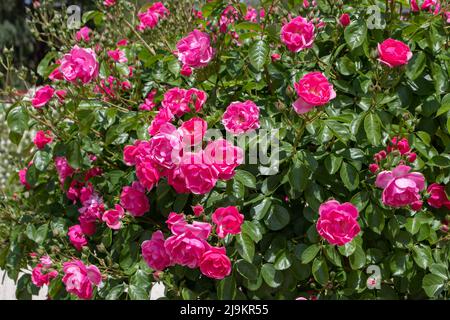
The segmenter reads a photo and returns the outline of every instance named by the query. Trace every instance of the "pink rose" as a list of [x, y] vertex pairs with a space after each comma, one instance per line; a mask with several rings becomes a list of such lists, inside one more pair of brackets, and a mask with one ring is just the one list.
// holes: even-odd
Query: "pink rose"
[[190, 77], [191, 76], [193, 72], [192, 68], [186, 65], [183, 65], [180, 71], [180, 74], [186, 77]]
[[49, 79], [54, 82], [59, 80], [63, 80], [65, 78], [59, 69], [59, 65], [55, 70], [53, 70], [49, 76]]
[[379, 58], [378, 60], [386, 65], [391, 68], [407, 64], [410, 59], [411, 59], [413, 55], [408, 46], [404, 43], [400, 41], [389, 38], [378, 45], [378, 52]]
[[182, 137], [173, 125], [169, 124], [161, 125], [160, 132], [150, 139], [149, 144], [149, 152], [148, 156], [154, 165], [161, 169], [172, 169], [179, 164], [181, 158], [182, 146]]
[[88, 242], [86, 238], [84, 233], [83, 233], [80, 225], [75, 225], [70, 227], [69, 228], [68, 233], [69, 239], [73, 246], [79, 251], [85, 246], [89, 243]]
[[107, 53], [110, 58], [116, 62], [122, 63], [126, 63], [128, 60], [125, 54], [122, 50], [118, 49], [114, 49], [116, 50], [109, 50]]
[[37, 132], [33, 141], [33, 142], [39, 150], [40, 149], [44, 149], [46, 145], [52, 142], [53, 140], [50, 130], [45, 132], [41, 130]]
[[185, 194], [190, 193], [190, 191], [187, 187], [185, 178], [180, 168], [176, 168], [174, 169], [169, 171], [167, 176], [168, 180], [168, 184], [173, 187], [175, 191], [179, 194]]
[[125, 37], [124, 39], [122, 39], [117, 42], [117, 46], [122, 47], [124, 47], [128, 45], [128, 41]]
[[91, 29], [85, 26], [84, 26], [77, 32], [75, 37], [76, 39], [76, 41], [81, 42], [81, 41], [88, 42], [90, 41], [90, 35]]
[[231, 262], [227, 255], [224, 247], [212, 247], [204, 253], [201, 259], [199, 266], [201, 273], [210, 278], [219, 280], [224, 278], [230, 275], [231, 271]]
[[83, 188], [80, 192], [80, 199], [83, 205], [78, 211], [80, 212], [79, 220], [82, 232], [87, 235], [91, 236], [95, 233], [96, 229], [96, 225], [97, 221], [101, 219], [104, 209], [103, 199], [95, 192], [91, 192], [89, 197], [85, 201], [86, 195], [85, 193], [88, 188]]
[[27, 182], [26, 177], [28, 169], [28, 167], [25, 168], [20, 170], [19, 173], [18, 172], [20, 182], [27, 190], [31, 188], [31, 185]]
[[[265, 14], [265, 10], [262, 8], [258, 13], [257, 9], [256, 9], [252, 7], [248, 7], [247, 12], [244, 18], [244, 20], [249, 21], [255, 23], [257, 23], [259, 18], [264, 18]], [[259, 14], [259, 17], [258, 16]]]
[[273, 63], [274, 62], [277, 61], [281, 59], [281, 55], [277, 53], [275, 53], [271, 55], [271, 59]]
[[158, 182], [160, 178], [159, 172], [153, 164], [154, 163], [148, 162], [140, 162], [136, 167], [136, 175], [138, 179], [142, 186], [144, 186], [147, 190], [148, 191], [152, 190], [153, 188]]
[[144, 241], [141, 246], [142, 251], [142, 255], [148, 266], [154, 270], [161, 271], [172, 265], [171, 259], [165, 248], [165, 243], [164, 236], [162, 232], [158, 230], [152, 234], [151, 240]]
[[351, 23], [349, 14], [345, 13], [344, 14], [343, 13], [339, 19], [340, 24], [344, 27], [348, 26]]
[[312, 47], [314, 41], [315, 35], [315, 28], [313, 23], [300, 16], [293, 19], [288, 23], [284, 25], [281, 29], [281, 41], [286, 44], [288, 49], [293, 52], [298, 52], [304, 49]]
[[180, 168], [181, 172], [185, 179], [186, 187], [190, 191], [195, 194], [205, 194], [211, 191], [214, 187], [218, 179], [218, 172], [213, 166], [204, 161], [206, 160], [202, 151], [195, 153], [186, 153], [183, 157], [181, 161]]
[[45, 285], [49, 285], [50, 281], [58, 276], [58, 272], [54, 270], [52, 271], [48, 270], [49, 266], [44, 266], [43, 264], [39, 264], [34, 268], [33, 268], [31, 276], [32, 283], [38, 287], [41, 287]]
[[303, 114], [308, 112], [317, 106], [321, 106], [327, 104], [328, 102], [336, 97], [336, 93], [333, 88], [333, 86], [323, 74], [319, 72], [311, 72], [302, 77], [299, 82], [294, 85], [299, 98], [294, 102], [293, 106], [295, 111], [299, 114]]
[[66, 158], [64, 157], [56, 157], [55, 160], [55, 165], [61, 184], [64, 184], [66, 178], [70, 177], [74, 174], [75, 170], [70, 166]]
[[333, 199], [322, 204], [319, 208], [319, 218], [316, 225], [318, 233], [331, 244], [334, 244], [340, 246], [352, 241], [360, 232], [360, 227], [357, 221], [359, 213], [356, 207], [349, 202], [341, 204]]
[[233, 6], [229, 5], [223, 11], [219, 20], [219, 28], [220, 32], [225, 33], [226, 33], [228, 29], [228, 25], [232, 24], [237, 20], [239, 19], [238, 14], [238, 12]]
[[417, 154], [415, 153], [409, 153], [407, 156], [407, 160], [410, 162], [414, 162], [417, 158]]
[[232, 178], [235, 174], [235, 170], [238, 166], [242, 164], [244, 160], [244, 152], [240, 147], [236, 147], [228, 141], [223, 139], [219, 139], [213, 141], [208, 144], [204, 151], [205, 158], [207, 163], [213, 166], [218, 172], [218, 178], [224, 180], [228, 180]]
[[219, 208], [213, 213], [212, 218], [213, 223], [217, 224], [216, 232], [218, 237], [223, 238], [230, 234], [239, 234], [241, 231], [241, 226], [244, 220], [244, 215], [241, 214], [235, 206], [228, 206], [230, 207]]
[[194, 117], [187, 121], [182, 124], [178, 130], [181, 134], [183, 140], [183, 145], [188, 146], [194, 146], [201, 145], [207, 130], [207, 122], [200, 118]]
[[369, 171], [373, 173], [376, 173], [379, 169], [379, 165], [375, 163], [373, 163], [369, 165]]
[[449, 24], [450, 24], [450, 11], [446, 12], [445, 11], [446, 23]]
[[430, 196], [427, 201], [429, 205], [435, 208], [440, 208], [443, 206], [450, 210], [450, 200], [449, 200], [445, 191], [445, 186], [437, 184], [438, 183], [433, 183], [428, 187], [427, 191], [430, 195]]
[[198, 238], [202, 239], [207, 240], [211, 232], [212, 227], [209, 223], [194, 221], [191, 225], [186, 221], [183, 214], [178, 214], [174, 212], [171, 212], [166, 222], [171, 231], [173, 235], [180, 235], [188, 232], [192, 235]]
[[105, 6], [110, 7], [115, 5], [117, 0], [104, 0], [103, 3]]
[[55, 91], [51, 86], [47, 85], [37, 90], [32, 100], [32, 104], [35, 108], [39, 109], [46, 105], [52, 98], [55, 92]]
[[431, 14], [431, 12], [435, 15], [436, 15], [440, 12], [441, 6], [439, 0], [424, 0], [424, 1], [421, 7], [422, 10], [428, 10]]
[[420, 9], [416, 0], [410, 0], [410, 4], [412, 12], [419, 12], [420, 10]]
[[102, 282], [102, 278], [101, 274], [99, 270], [96, 266], [92, 265], [88, 266], [84, 265], [82, 261], [78, 260], [71, 260], [73, 261], [63, 263], [63, 270], [65, 275], [63, 276], [62, 281], [65, 284], [67, 292], [74, 294], [81, 299], [92, 299], [93, 285], [99, 286]]
[[175, 87], [167, 91], [164, 95], [163, 99], [161, 103], [164, 108], [168, 108], [173, 115], [179, 117], [191, 111], [190, 105], [192, 105], [197, 113], [202, 109], [202, 108], [207, 98], [206, 93], [200, 90], [194, 88], [187, 90]]
[[161, 127], [165, 125], [174, 119], [174, 115], [172, 113], [169, 108], [161, 108], [158, 113], [153, 120], [151, 124], [148, 129], [148, 131], [149, 135], [153, 136], [159, 133]]
[[169, 16], [169, 10], [160, 2], [156, 2], [145, 11], [143, 12], [138, 13], [138, 17], [140, 21], [140, 25], [136, 28], [141, 31], [147, 29], [145, 28], [149, 28], [151, 29], [155, 28], [159, 21], [159, 20], [165, 18], [168, 14]]
[[148, 156], [150, 143], [147, 141], [136, 140], [134, 144], [134, 145], [125, 146], [123, 155], [124, 159], [124, 163], [129, 166], [133, 166], [139, 163], [150, 160]]
[[167, 252], [171, 258], [173, 263], [177, 264], [191, 268], [197, 268], [200, 262], [203, 255], [210, 247], [208, 243], [203, 239], [196, 237], [189, 232], [178, 235], [175, 235], [168, 238], [165, 242], [165, 248]]
[[416, 201], [420, 200], [419, 192], [425, 188], [425, 177], [420, 173], [414, 172], [410, 173], [411, 167], [403, 165], [400, 165], [391, 171], [381, 171], [378, 175], [375, 183], [377, 187], [384, 189], [382, 195], [382, 200], [384, 204], [393, 207], [403, 207], [411, 204]]
[[158, 90], [154, 89], [152, 91], [148, 93], [147, 97], [145, 98], [144, 103], [139, 106], [139, 109], [142, 110], [150, 111], [151, 110], [156, 106], [156, 102], [155, 104], [154, 99], [157, 93], [157, 91]]
[[84, 84], [88, 83], [98, 76], [99, 68], [99, 64], [96, 59], [96, 53], [91, 49], [86, 49], [75, 46], [70, 52], [69, 54], [64, 55], [61, 61], [60, 70], [63, 75], [65, 80], [74, 83], [79, 80]]
[[229, 105], [226, 110], [222, 118], [222, 123], [227, 131], [233, 134], [240, 134], [245, 133], [260, 127], [259, 118], [259, 107], [252, 101], [248, 100], [244, 102], [234, 102]]
[[120, 202], [121, 206], [131, 213], [135, 217], [142, 216], [150, 210], [150, 206], [149, 201], [145, 193], [144, 187], [138, 182], [133, 182], [132, 186], [127, 186], [123, 188], [120, 198]]
[[121, 206], [116, 204], [114, 209], [109, 210], [104, 212], [104, 213], [102, 217], [102, 221], [106, 223], [109, 228], [114, 230], [118, 230], [120, 229], [122, 224], [121, 220], [124, 216], [124, 210]]
[[198, 217], [202, 214], [204, 213], [204, 207], [201, 205], [194, 205], [196, 206], [192, 206], [192, 210], [193, 210], [195, 216]]
[[214, 55], [214, 51], [210, 44], [210, 39], [208, 34], [202, 32], [196, 29], [192, 32], [186, 37], [181, 39], [177, 44], [177, 48], [178, 50], [177, 55], [182, 64], [194, 68], [198, 68], [206, 66], [212, 59]]

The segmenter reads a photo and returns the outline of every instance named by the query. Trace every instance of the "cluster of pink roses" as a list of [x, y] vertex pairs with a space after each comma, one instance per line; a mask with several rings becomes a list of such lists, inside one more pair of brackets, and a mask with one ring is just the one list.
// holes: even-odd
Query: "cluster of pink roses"
[[53, 263], [50, 257], [46, 255], [46, 256], [41, 257], [39, 262], [36, 266], [32, 271], [31, 277], [32, 281], [37, 287], [41, 287], [50, 283], [50, 281], [58, 276], [58, 272], [53, 268], [52, 269]]
[[[231, 260], [227, 257], [225, 247], [213, 247], [208, 242], [212, 229], [211, 223], [194, 221], [192, 223], [188, 223], [184, 214], [179, 214], [171, 212], [166, 222], [172, 234], [172, 235], [164, 241], [164, 236], [161, 231], [154, 232], [151, 239], [142, 243], [142, 254], [149, 267], [156, 271], [161, 271], [169, 267], [177, 264], [191, 268], [198, 268], [205, 276], [216, 279], [222, 279], [230, 274], [231, 270]], [[215, 211], [212, 216], [212, 220], [216, 225], [216, 233], [219, 238], [223, 238], [229, 234], [239, 234], [241, 231], [241, 226], [244, 220], [244, 216], [240, 213], [236, 207], [231, 206], [224, 208], [220, 208]]]
[[138, 16], [140, 23], [137, 28], [140, 32], [148, 28], [151, 29], [155, 28], [159, 21], [169, 15], [169, 10], [160, 2], [156, 2], [145, 10], [144, 12], [139, 12]]
[[311, 111], [314, 107], [323, 106], [336, 97], [336, 93], [334, 90], [333, 86], [323, 74], [319, 72], [312, 72], [307, 74], [300, 79], [298, 83], [295, 83], [295, 89], [299, 97], [293, 104], [294, 110], [299, 114], [303, 114]]

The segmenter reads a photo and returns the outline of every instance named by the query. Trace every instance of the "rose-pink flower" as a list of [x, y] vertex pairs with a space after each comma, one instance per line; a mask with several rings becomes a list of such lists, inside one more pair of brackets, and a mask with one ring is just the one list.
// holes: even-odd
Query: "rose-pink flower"
[[140, 23], [137, 28], [137, 29], [141, 31], [146, 29], [147, 28], [151, 29], [155, 28], [159, 21], [164, 18], [168, 15], [169, 15], [169, 10], [160, 2], [156, 2], [145, 11], [143, 12], [138, 13], [138, 17], [140, 21]]
[[450, 200], [449, 200], [445, 191], [445, 187], [444, 185], [440, 185], [436, 183], [432, 183], [427, 189], [427, 193], [431, 194], [427, 201], [429, 205], [435, 208], [440, 208], [444, 206], [448, 209], [450, 210]]
[[116, 50], [109, 50], [107, 53], [110, 58], [116, 62], [122, 63], [126, 63], [128, 60], [124, 52], [123, 51], [119, 49], [114, 49]]
[[231, 262], [229, 258], [226, 254], [226, 251], [224, 247], [212, 247], [204, 253], [201, 259], [199, 266], [201, 273], [210, 278], [219, 280], [224, 278], [230, 275], [231, 271]]
[[81, 42], [81, 41], [88, 42], [90, 41], [90, 34], [91, 30], [89, 27], [85, 26], [84, 26], [77, 32], [75, 37], [76, 39], [76, 41]]
[[186, 221], [184, 214], [178, 214], [174, 212], [171, 212], [168, 217], [166, 223], [171, 231], [173, 235], [179, 235], [184, 233], [189, 232], [196, 237], [202, 239], [207, 240], [212, 230], [212, 226], [208, 223], [195, 221], [191, 224]]
[[234, 23], [239, 18], [238, 15], [238, 11], [231, 5], [230, 5], [225, 8], [220, 17], [219, 22], [219, 28], [220, 32], [225, 33], [227, 32], [228, 28], [229, 25]]
[[248, 100], [244, 102], [234, 102], [229, 105], [226, 110], [222, 118], [222, 123], [227, 131], [233, 134], [240, 134], [245, 133], [260, 127], [259, 118], [259, 107], [252, 101]]
[[50, 130], [45, 132], [41, 130], [37, 132], [33, 141], [33, 142], [39, 150], [45, 148], [45, 146], [53, 141]]
[[314, 24], [301, 16], [300, 16], [293, 19], [288, 23], [284, 25], [281, 29], [281, 39], [283, 43], [285, 43], [288, 49], [293, 52], [298, 52], [304, 49], [312, 47], [314, 41], [315, 35], [315, 29]]
[[344, 14], [343, 13], [339, 19], [340, 24], [344, 27], [348, 26], [350, 23], [351, 22], [349, 14], [345, 13]]
[[81, 299], [91, 299], [93, 291], [93, 286], [99, 286], [102, 281], [102, 277], [100, 272], [98, 268], [94, 265], [86, 266], [82, 261], [78, 260], [71, 260], [73, 261], [63, 263], [63, 267], [64, 275], [62, 281], [65, 285], [66, 291], [77, 296]]
[[184, 177], [186, 184], [187, 189], [195, 194], [205, 194], [211, 191], [214, 187], [218, 179], [218, 173], [217, 169], [213, 166], [207, 163], [204, 156], [203, 151], [200, 151], [196, 153], [186, 153], [181, 160], [180, 168], [181, 172]]
[[210, 246], [204, 239], [199, 238], [195, 236], [189, 232], [187, 232], [182, 234], [169, 237], [165, 242], [165, 247], [167, 252], [171, 258], [173, 263], [177, 264], [191, 268], [197, 268], [204, 253], [204, 252], [208, 250]]
[[148, 156], [152, 163], [156, 166], [162, 170], [167, 169], [172, 169], [179, 164], [181, 158], [182, 146], [182, 138], [180, 134], [172, 124], [166, 124], [160, 127], [160, 132], [150, 139], [149, 144], [149, 152]]
[[210, 43], [210, 39], [209, 35], [200, 31], [196, 29], [186, 37], [181, 39], [177, 44], [177, 48], [178, 50], [177, 55], [182, 64], [194, 68], [198, 68], [206, 66], [212, 59], [214, 55], [214, 51]]
[[244, 215], [241, 214], [235, 206], [229, 206], [227, 207], [219, 208], [213, 213], [212, 218], [213, 223], [217, 224], [216, 231], [218, 237], [223, 238], [230, 234], [239, 234], [241, 231], [241, 226], [244, 221]]
[[65, 80], [74, 83], [79, 80], [84, 84], [88, 83], [98, 76], [99, 70], [99, 64], [96, 58], [95, 52], [91, 49], [80, 48], [76, 45], [70, 52], [63, 57], [61, 61], [60, 70], [63, 75]]
[[171, 259], [165, 248], [165, 242], [163, 233], [159, 230], [152, 234], [151, 240], [147, 240], [142, 243], [141, 247], [142, 251], [142, 255], [145, 261], [149, 267], [156, 271], [161, 271], [172, 265]]
[[123, 188], [120, 198], [120, 202], [121, 206], [131, 213], [134, 217], [142, 216], [150, 210], [150, 206], [149, 201], [145, 193], [145, 189], [140, 183], [135, 181], [131, 186], [127, 186]]
[[159, 133], [161, 128], [162, 127], [167, 124], [174, 119], [174, 115], [172, 113], [169, 108], [161, 108], [160, 110], [151, 123], [148, 129], [148, 131], [149, 135], [153, 136]]
[[37, 90], [32, 100], [32, 104], [35, 108], [39, 109], [46, 105], [52, 98], [55, 92], [55, 91], [51, 86], [47, 85]]
[[38, 287], [41, 287], [45, 285], [49, 285], [50, 281], [58, 276], [58, 272], [56, 270], [52, 270], [52, 271], [48, 270], [49, 266], [46, 266], [42, 264], [38, 264], [32, 271], [31, 277], [32, 283]]
[[110, 7], [115, 5], [117, 0], [104, 0], [103, 3], [105, 6]]
[[116, 204], [114, 209], [109, 210], [105, 211], [103, 215], [102, 216], [102, 221], [105, 222], [108, 227], [113, 230], [118, 230], [120, 229], [122, 224], [121, 220], [124, 216], [124, 210], [121, 206]]
[[302, 77], [294, 86], [299, 97], [293, 104], [294, 110], [299, 114], [303, 114], [308, 112], [317, 106], [321, 106], [327, 104], [328, 102], [336, 97], [336, 93], [334, 90], [333, 86], [323, 74], [319, 72], [311, 72]]
[[193, 210], [195, 216], [198, 217], [202, 214], [204, 213], [204, 207], [201, 205], [194, 205], [196, 206], [192, 206], [192, 210]]
[[384, 189], [382, 195], [382, 200], [384, 204], [393, 207], [403, 207], [411, 204], [416, 201], [420, 200], [419, 192], [425, 189], [425, 178], [421, 173], [415, 172], [410, 173], [411, 167], [404, 165], [400, 165], [391, 171], [381, 171], [378, 175], [375, 183], [377, 187]]
[[66, 158], [61, 156], [55, 158], [55, 165], [61, 184], [64, 184], [66, 178], [70, 177], [74, 174], [74, 170], [69, 164]]
[[394, 39], [389, 38], [378, 45], [378, 49], [379, 61], [391, 68], [407, 64], [410, 59], [414, 56], [410, 50], [409, 46], [402, 42]]
[[190, 193], [190, 191], [187, 187], [185, 178], [180, 168], [176, 168], [169, 171], [167, 177], [167, 181], [169, 185], [173, 187], [176, 192], [180, 194], [185, 194]]
[[204, 137], [207, 130], [207, 122], [201, 118], [195, 117], [187, 121], [182, 124], [178, 130], [181, 134], [184, 147], [185, 146], [194, 146], [201, 145]]
[[88, 242], [82, 230], [80, 225], [75, 225], [70, 227], [69, 228], [68, 233], [69, 239], [73, 246], [79, 251], [85, 246], [89, 243]]
[[136, 167], [136, 175], [138, 179], [142, 186], [143, 186], [148, 190], [146, 191], [151, 191], [155, 185], [157, 185], [158, 182], [160, 178], [159, 172], [155, 166], [152, 162], [140, 162]]
[[236, 168], [243, 163], [244, 159], [244, 151], [239, 147], [235, 146], [227, 140], [223, 139], [219, 139], [213, 141], [208, 144], [204, 151], [205, 157], [207, 163], [212, 165], [219, 173], [217, 178], [224, 180], [228, 180], [234, 177]]
[[359, 213], [356, 207], [349, 202], [341, 204], [333, 199], [322, 204], [319, 208], [319, 218], [316, 225], [318, 233], [331, 244], [334, 244], [340, 246], [352, 241], [360, 232], [360, 227], [357, 221]]

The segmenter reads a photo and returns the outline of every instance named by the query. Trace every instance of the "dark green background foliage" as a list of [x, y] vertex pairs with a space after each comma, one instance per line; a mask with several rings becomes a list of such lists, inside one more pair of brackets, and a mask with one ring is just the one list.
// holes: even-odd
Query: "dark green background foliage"
[[[179, 76], [180, 65], [171, 53], [175, 43], [196, 26], [176, 21], [183, 15], [169, 4], [172, 15], [155, 30], [144, 34], [145, 46], [126, 26], [125, 20], [135, 23], [134, 11], [125, 11], [110, 21], [101, 10], [85, 14], [85, 21], [96, 26], [95, 41], [111, 49], [116, 41], [125, 36], [135, 41], [126, 54], [137, 65], [132, 92], [107, 104], [91, 94], [91, 88], [72, 88], [65, 105], [51, 115], [35, 112], [27, 102], [20, 101], [9, 110], [8, 121], [15, 143], [21, 141], [21, 132], [32, 127], [44, 128], [35, 118], [51, 122], [59, 139], [49, 148], [34, 154], [27, 178], [33, 188], [8, 204], [10, 234], [0, 252], [0, 265], [13, 278], [30, 263], [27, 255], [30, 251], [47, 252], [59, 263], [69, 256], [80, 256], [68, 243], [67, 228], [77, 222], [77, 207], [69, 202], [60, 188], [51, 157], [65, 154], [73, 167], [85, 170], [91, 167], [87, 155], [95, 154], [105, 174], [92, 182], [110, 209], [117, 202], [122, 187], [131, 183], [135, 178], [133, 170], [122, 163], [122, 148], [136, 139], [149, 139], [146, 130], [155, 113], [136, 111], [144, 96], [153, 88], [160, 90], [157, 99], [172, 86], [193, 87], [206, 91], [209, 97], [201, 116], [207, 120], [210, 127], [220, 127], [220, 118], [226, 106], [233, 101], [251, 99], [261, 108], [260, 122], [264, 128], [280, 128], [281, 154], [280, 172], [273, 176], [260, 176], [257, 165], [241, 165], [236, 176], [227, 183], [221, 183], [207, 196], [178, 195], [163, 181], [150, 194], [151, 212], [138, 219], [126, 218], [124, 228], [116, 232], [101, 226], [81, 255], [84, 261], [98, 265], [107, 278], [106, 285], [95, 294], [98, 299], [147, 299], [153, 279], [140, 254], [140, 244], [159, 228], [166, 232], [164, 221], [170, 211], [191, 213], [190, 205], [203, 203], [208, 217], [219, 206], [236, 205], [245, 216], [242, 234], [224, 241], [233, 263], [233, 275], [219, 282], [201, 276], [199, 271], [174, 266], [162, 275], [169, 298], [182, 299], [291, 299], [312, 294], [324, 299], [405, 299], [446, 298], [448, 293], [450, 252], [449, 235], [440, 231], [441, 222], [448, 214], [445, 209], [433, 209], [427, 205], [419, 212], [385, 207], [381, 202], [381, 191], [374, 186], [374, 177], [368, 170], [374, 154], [385, 148], [388, 140], [395, 136], [405, 136], [419, 156], [413, 169], [424, 174], [429, 185], [434, 182], [449, 185], [450, 151], [450, 99], [448, 79], [450, 75], [449, 30], [442, 17], [423, 13], [399, 19], [398, 10], [386, 9], [384, 1], [347, 1], [343, 9], [330, 5], [331, 1], [318, 1], [326, 27], [317, 36], [313, 47], [297, 54], [288, 52], [279, 37], [282, 18], [306, 14], [298, 1], [276, 1], [276, 13], [263, 21], [263, 27], [252, 23], [239, 21], [229, 28], [240, 34], [241, 47], [233, 44], [231, 36], [219, 34], [215, 44], [217, 55], [207, 68], [200, 70], [190, 80]], [[330, 198], [352, 203], [359, 208], [361, 232], [352, 242], [342, 247], [331, 246], [317, 235], [316, 226], [319, 205]], [[305, 117], [298, 116], [290, 107], [296, 96], [292, 86], [304, 73], [321, 70], [334, 85], [337, 96], [328, 106], [316, 109]], [[376, 46], [387, 38], [399, 39], [409, 44], [414, 56], [407, 67], [388, 69], [377, 61]], [[370, 17], [366, 7], [378, 3], [387, 21], [385, 29], [369, 29], [366, 23]], [[217, 21], [226, 5], [225, 1], [213, 1], [203, 6], [203, 15], [212, 22]], [[70, 45], [52, 49], [37, 70], [41, 76], [47, 75], [53, 66], [50, 59], [70, 50]], [[382, 283], [380, 290], [369, 290], [366, 285], [369, 265], [380, 266]], [[51, 282], [50, 291], [51, 298], [68, 298], [59, 278]], [[28, 275], [19, 280], [18, 296], [26, 298], [33, 290]], [[102, 77], [123, 72], [123, 65], [111, 69], [100, 54]], [[345, 11], [350, 13], [352, 22], [345, 30], [337, 24], [337, 17]], [[283, 54], [281, 60], [273, 63], [269, 55], [276, 52]], [[273, 1], [261, 1], [267, 12]], [[66, 36], [63, 40], [73, 45], [73, 38]]]

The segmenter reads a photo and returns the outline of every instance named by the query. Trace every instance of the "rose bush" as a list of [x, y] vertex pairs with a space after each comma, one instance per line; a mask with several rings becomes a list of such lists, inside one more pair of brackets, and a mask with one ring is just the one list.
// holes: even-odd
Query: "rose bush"
[[[20, 143], [24, 132], [31, 129], [38, 133], [29, 144], [30, 158], [25, 158], [10, 179], [11, 188], [2, 193], [0, 267], [18, 282], [17, 297], [26, 299], [48, 284], [50, 299], [148, 299], [153, 283], [163, 282], [168, 299], [440, 299], [448, 296], [450, 252], [448, 227], [450, 200], [450, 58], [449, 7], [442, 1], [375, 1], [381, 14], [375, 17], [369, 7], [374, 1], [255, 1], [252, 6], [236, 1], [146, 1], [142, 8], [127, 0], [96, 1], [98, 10], [84, 12], [80, 30], [60, 29], [47, 40], [51, 48], [38, 67], [39, 84], [30, 98], [19, 98], [8, 108], [7, 119], [12, 143]], [[56, 14], [51, 1], [42, 1], [31, 27], [45, 41], [46, 30], [39, 29], [39, 17]], [[264, 151], [264, 129], [280, 145]], [[250, 159], [255, 146], [259, 147], [258, 162]], [[380, 275], [368, 273], [368, 266], [380, 269]]]

